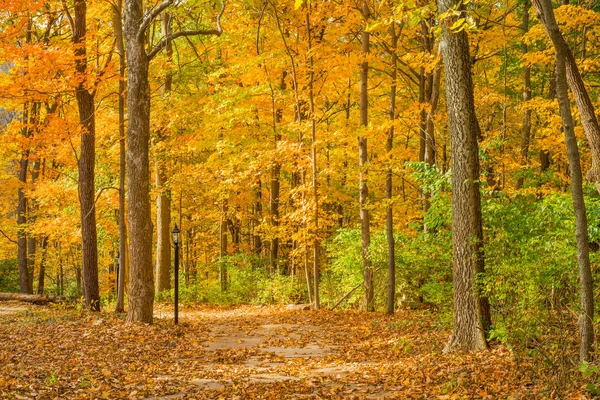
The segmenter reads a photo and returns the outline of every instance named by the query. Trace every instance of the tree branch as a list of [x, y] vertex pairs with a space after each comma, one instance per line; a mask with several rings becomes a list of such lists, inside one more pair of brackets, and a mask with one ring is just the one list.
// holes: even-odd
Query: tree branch
[[150, 26], [151, 22], [163, 11], [174, 3], [174, 0], [165, 0], [155, 8], [151, 9], [143, 18], [142, 22], [137, 33], [138, 39], [145, 34], [146, 29]]
[[75, 26], [74, 21], [70, 12], [69, 11], [68, 7], [65, 0], [62, 0], [61, 3], [66, 16], [69, 22], [70, 28], [71, 26], [71, 31], [73, 31]]
[[195, 30], [181, 31], [169, 34], [163, 37], [157, 45], [149, 52], [148, 56], [148, 60], [152, 60], [156, 55], [166, 47], [168, 43], [180, 37], [184, 37], [206, 35], [210, 35], [221, 36], [222, 32], [221, 19], [225, 9], [225, 1], [223, 1], [221, 9], [218, 14], [216, 20], [216, 29], [204, 30]]
[[0, 234], [1, 234], [8, 240], [13, 243], [17, 244], [18, 242], [10, 238], [6, 233], [1, 230], [0, 229]]

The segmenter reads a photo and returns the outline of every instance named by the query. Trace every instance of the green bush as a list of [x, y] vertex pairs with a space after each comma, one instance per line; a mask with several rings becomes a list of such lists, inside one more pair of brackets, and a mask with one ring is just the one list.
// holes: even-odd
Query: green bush
[[20, 288], [19, 283], [19, 272], [17, 263], [17, 259], [5, 259], [0, 261], [0, 292], [18, 292]]

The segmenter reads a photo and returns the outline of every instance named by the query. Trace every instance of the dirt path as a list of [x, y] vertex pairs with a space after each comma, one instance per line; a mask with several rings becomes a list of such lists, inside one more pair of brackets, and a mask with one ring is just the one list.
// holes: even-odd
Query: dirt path
[[402, 311], [391, 317], [377, 313], [290, 310], [283, 307], [241, 306], [227, 309], [201, 306], [182, 309], [179, 326], [173, 326], [170, 307], [157, 307], [155, 325], [132, 325], [112, 313], [91, 314], [63, 306], [45, 306], [14, 305], [0, 307], [0, 398], [5, 399], [266, 399], [452, 399], [545, 398], [550, 392], [543, 377], [534, 380], [530, 364], [516, 364], [505, 347], [498, 347], [487, 353], [459, 355], [442, 354], [449, 333], [432, 314], [418, 311]]
[[[317, 326], [309, 317], [310, 313], [304, 315], [300, 312], [276, 314], [270, 312], [265, 315], [260, 307], [251, 312], [247, 312], [240, 318], [234, 310], [228, 319], [228, 311], [221, 311], [215, 314], [187, 312], [187, 320], [204, 320], [210, 326], [209, 339], [201, 343], [205, 351], [202, 357], [177, 360], [196, 370], [199, 377], [190, 381], [201, 390], [229, 392], [234, 384], [255, 388], [256, 394], [270, 395], [288, 393], [290, 399], [319, 398], [328, 391], [334, 394], [369, 399], [391, 398], [393, 394], [380, 385], [348, 379], [375, 365], [366, 361], [342, 362], [339, 342], [334, 334], [339, 327], [322, 321]], [[154, 399], [184, 397], [186, 392], [169, 396], [153, 397]], [[294, 394], [289, 392], [292, 387], [303, 387]], [[228, 378], [233, 374], [237, 375], [235, 379]], [[170, 376], [163, 376], [167, 381]]]

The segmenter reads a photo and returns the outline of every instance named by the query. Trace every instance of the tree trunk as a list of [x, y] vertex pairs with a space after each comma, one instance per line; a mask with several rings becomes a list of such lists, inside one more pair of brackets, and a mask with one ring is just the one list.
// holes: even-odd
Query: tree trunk
[[255, 193], [255, 201], [253, 209], [252, 232], [252, 247], [254, 254], [259, 255], [260, 257], [262, 250], [262, 244], [261, 237], [255, 230], [260, 223], [262, 219], [262, 182], [259, 174], [256, 181], [254, 193]]
[[[37, 238], [31, 233], [27, 239], [27, 260], [28, 282], [28, 293], [34, 293], [33, 289], [34, 275], [37, 247]], [[37, 159], [33, 164], [31, 171], [31, 178], [30, 183], [32, 187], [37, 179], [38, 179], [40, 170], [40, 163]], [[32, 212], [35, 208], [35, 201], [31, 198], [28, 203], [27, 212], [27, 222], [30, 224], [35, 221], [34, 212]], [[39, 110], [35, 112], [39, 114]]]
[[78, 169], [79, 173], [78, 184], [80, 207], [80, 217], [82, 241], [82, 262], [83, 288], [86, 306], [94, 311], [100, 311], [100, 304], [98, 276], [97, 234], [96, 227], [95, 200], [95, 185], [94, 181], [95, 171], [95, 92], [86, 88], [87, 80], [87, 57], [86, 44], [87, 24], [86, 20], [87, 12], [87, 5], [86, 0], [75, 0], [74, 15], [74, 23], [72, 29], [72, 39], [74, 46], [75, 68], [79, 78], [75, 91], [81, 128], [81, 135], [80, 158], [78, 162]]
[[227, 267], [225, 258], [228, 254], [227, 249], [228, 249], [227, 226], [227, 215], [228, 205], [227, 200], [223, 200], [222, 205], [221, 213], [220, 234], [220, 248], [219, 259], [220, 263], [219, 278], [222, 292], [226, 292], [228, 288], [227, 285], [228, 281], [227, 272]]
[[[27, 199], [25, 195], [24, 188], [27, 181], [27, 177], [29, 154], [29, 148], [22, 149], [20, 162], [19, 179], [21, 183], [18, 190], [18, 203], [17, 214], [18, 236], [18, 259], [20, 283], [20, 289], [21, 293], [29, 293], [29, 277], [27, 261], [27, 237], [25, 229], [27, 208]], [[23, 120], [24, 126], [22, 129], [22, 134], [25, 138], [29, 136], [29, 130], [27, 126], [29, 122], [29, 103], [24, 104]]]
[[[311, 123], [311, 174], [313, 190], [314, 211], [314, 229], [312, 241], [313, 247], [313, 308], [317, 311], [320, 307], [319, 284], [319, 245], [319, 203], [317, 179], [317, 174], [316, 127], [316, 123], [314, 99], [314, 60], [312, 50], [312, 32], [309, 12], [306, 12], [306, 18], [308, 42], [309, 63], [310, 67], [309, 74], [309, 104]], [[310, 10], [310, 4], [306, 7]]]
[[129, 286], [128, 295], [129, 303], [127, 321], [152, 323], [153, 317], [154, 288], [152, 258], [152, 225], [149, 190], [149, 149], [150, 127], [150, 90], [148, 76], [149, 60], [145, 50], [145, 32], [140, 32], [143, 16], [143, 7], [142, 0], [125, 0], [124, 14], [125, 18], [124, 34], [127, 52], [128, 78], [128, 92], [127, 96], [128, 116], [127, 143], [127, 166], [129, 205], [128, 209], [129, 241]]
[[[523, 116], [520, 153], [522, 166], [525, 167], [527, 163], [530, 142], [531, 130], [531, 116], [532, 112], [530, 109], [526, 109]], [[531, 100], [531, 75], [530, 66], [523, 64], [522, 76], [523, 78], [523, 102], [526, 107], [527, 102]], [[530, 3], [526, 0], [523, 6], [523, 13], [521, 29], [523, 36], [529, 31], [529, 15]], [[521, 175], [518, 177], [516, 185], [517, 190], [521, 189], [524, 183], [523, 171], [521, 171]], [[526, 55], [528, 52], [528, 46], [523, 39], [521, 45], [521, 51], [522, 55]]]
[[45, 259], [48, 240], [48, 236], [42, 237], [41, 242], [41, 252], [38, 279], [37, 294], [41, 296], [44, 292], [45, 286]]
[[[155, 163], [156, 173], [156, 185], [158, 193], [157, 198], [157, 229], [156, 264], [156, 293], [170, 289], [171, 242], [170, 233], [171, 205], [171, 194], [167, 186], [166, 167], [164, 158], [165, 156], [164, 151], [157, 151]], [[166, 36], [171, 34], [171, 14], [165, 13], [162, 20], [162, 35]], [[172, 73], [166, 72], [162, 95], [165, 98], [172, 89]], [[169, 63], [172, 61], [172, 46], [170, 42], [165, 47], [165, 54]], [[158, 133], [157, 142], [165, 141], [165, 132], [161, 126]]]
[[0, 301], [8, 301], [13, 300], [26, 302], [37, 303], [42, 303], [55, 302], [56, 298], [52, 296], [43, 295], [37, 294], [10, 293], [4, 293], [0, 292]]
[[[270, 196], [269, 204], [270, 210], [270, 222], [276, 232], [275, 235], [277, 235], [277, 228], [279, 225], [279, 210], [280, 188], [280, 182], [281, 164], [276, 162], [271, 171]], [[282, 121], [283, 112], [281, 108], [275, 108], [275, 99], [273, 99], [273, 122], [274, 144], [274, 149], [276, 150], [281, 139], [281, 135], [277, 127], [277, 125]], [[277, 262], [279, 242], [279, 238], [276, 236], [272, 238], [270, 243], [269, 262], [271, 274], [275, 269], [275, 263]], [[279, 89], [283, 92], [286, 88], [285, 77], [286, 79], [286, 72], [284, 71], [281, 78]]]
[[439, 98], [441, 79], [441, 74], [443, 67], [441, 60], [441, 48], [438, 52], [439, 61], [440, 61], [433, 71], [432, 84], [430, 92], [429, 105], [429, 109], [426, 122], [426, 139], [424, 161], [431, 166], [434, 166], [436, 161], [435, 123], [435, 119], [439, 102]]
[[[393, 314], [395, 310], [396, 285], [395, 274], [396, 270], [395, 261], [395, 245], [393, 225], [393, 210], [392, 206], [393, 188], [393, 174], [391, 166], [391, 154], [393, 147], [394, 129], [393, 125], [389, 128], [387, 137], [386, 150], [389, 158], [386, 174], [386, 198], [388, 202], [386, 213], [386, 233], [388, 248], [388, 280], [387, 303], [386, 313]], [[397, 56], [396, 51], [398, 40], [399, 39], [396, 33], [394, 24], [390, 25], [391, 43], [391, 70], [392, 83], [390, 93], [389, 118], [391, 122], [395, 121], [396, 107], [397, 81]]]
[[[483, 267], [479, 181], [478, 137], [479, 129], [475, 113], [468, 37], [465, 30], [458, 32], [451, 32], [448, 26], [455, 22], [456, 17], [449, 17], [444, 20], [443, 33], [443, 55], [446, 74], [446, 94], [450, 135], [452, 150], [452, 223], [454, 286], [454, 324], [452, 338], [444, 351], [463, 350], [483, 350], [487, 348], [481, 308], [476, 282], [476, 275]], [[439, 11], [443, 13], [458, 4], [452, 0], [439, 0], [438, 5]]]
[[[373, 280], [373, 272], [372, 265], [369, 254], [370, 240], [370, 222], [369, 211], [367, 207], [368, 199], [368, 154], [367, 139], [361, 131], [358, 137], [359, 163], [359, 193], [360, 213], [362, 237], [362, 253], [364, 282], [365, 294], [364, 303], [366, 311], [374, 311], [373, 300], [374, 295]], [[370, 13], [367, 0], [362, 0], [362, 12], [364, 20], [364, 27], [361, 35], [362, 47], [362, 54], [365, 59], [360, 65], [360, 123], [365, 131], [368, 125], [368, 76], [369, 66], [366, 58], [369, 53], [370, 35], [366, 28]]]
[[[582, 361], [589, 360], [593, 349], [594, 337], [593, 319], [594, 315], [593, 280], [592, 276], [589, 257], [587, 217], [582, 186], [583, 182], [579, 155], [573, 120], [571, 112], [567, 80], [569, 59], [575, 62], [556, 23], [551, 2], [547, 0], [532, 0], [538, 18], [543, 25], [554, 46], [556, 59], [556, 93], [559, 104], [569, 161], [571, 180], [571, 186], [574, 210], [576, 221], [576, 237], [581, 295], [581, 314], [579, 318], [580, 344], [580, 357]], [[586, 118], [580, 108], [582, 119]], [[586, 91], [585, 96], [589, 100]]]
[[125, 176], [126, 170], [125, 133], [125, 53], [123, 39], [123, 29], [121, 16], [122, 4], [122, 0], [118, 0], [117, 8], [113, 9], [113, 28], [115, 33], [116, 45], [119, 56], [119, 152], [120, 156], [119, 167], [119, 261], [117, 283], [117, 299], [115, 312], [120, 313], [124, 313], [125, 276], [127, 261], [127, 253], [126, 249], [127, 239], [127, 234], [125, 220]]

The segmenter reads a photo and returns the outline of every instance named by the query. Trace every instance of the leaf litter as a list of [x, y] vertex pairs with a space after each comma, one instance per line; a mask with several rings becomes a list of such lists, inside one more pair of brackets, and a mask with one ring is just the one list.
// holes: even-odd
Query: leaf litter
[[[442, 350], [451, 333], [430, 312], [403, 309], [393, 316], [355, 311], [307, 311], [275, 306], [239, 306], [228, 308], [193, 306], [182, 308], [180, 325], [174, 326], [167, 306], [158, 306], [154, 325], [126, 324], [124, 316], [108, 312], [90, 313], [63, 306], [35, 306], [5, 301], [0, 311], [0, 399], [357, 399], [542, 399], [555, 397], [547, 387], [547, 380], [535, 373], [532, 363], [522, 357], [518, 361], [505, 346], [495, 345], [488, 353], [444, 354]], [[585, 397], [575, 386], [565, 398], [580, 399]]]

